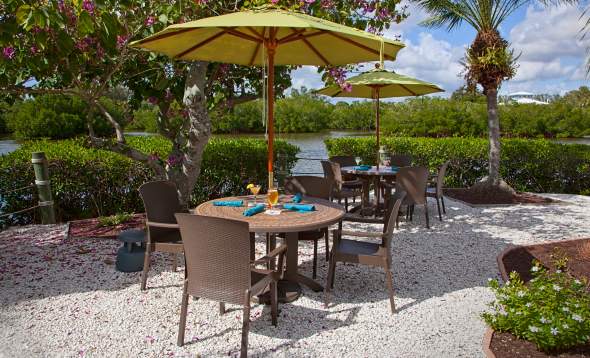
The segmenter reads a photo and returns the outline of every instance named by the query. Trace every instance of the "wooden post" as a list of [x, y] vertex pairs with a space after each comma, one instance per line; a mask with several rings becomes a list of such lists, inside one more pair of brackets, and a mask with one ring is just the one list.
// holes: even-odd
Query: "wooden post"
[[39, 200], [38, 206], [39, 205], [41, 214], [42, 224], [56, 224], [54, 203], [52, 197], [48, 171], [48, 164], [44, 152], [34, 152], [32, 155], [32, 161], [35, 174], [35, 183], [37, 187]]
[[272, 188], [274, 185], [273, 171], [274, 153], [274, 69], [274, 59], [276, 51], [277, 43], [275, 38], [276, 30], [272, 27], [269, 32], [270, 34], [270, 40], [264, 42], [268, 56], [268, 79], [267, 90], [268, 112], [268, 161], [267, 165], [268, 169], [268, 188]]
[[376, 102], [376, 132], [377, 154], [377, 165], [376, 163], [377, 170], [379, 170], [380, 162], [380, 107], [380, 87], [376, 85], [373, 89], [374, 93], [374, 98]]

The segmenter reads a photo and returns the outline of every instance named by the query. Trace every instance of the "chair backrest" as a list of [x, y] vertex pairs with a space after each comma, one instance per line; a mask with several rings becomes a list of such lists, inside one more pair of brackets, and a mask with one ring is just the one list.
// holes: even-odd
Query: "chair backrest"
[[174, 214], [176, 213], [185, 211], [180, 204], [176, 185], [170, 181], [154, 181], [143, 184], [139, 189], [140, 195], [143, 201], [148, 221], [163, 223], [176, 223]]
[[354, 166], [358, 164], [356, 164], [356, 160], [354, 156], [334, 156], [329, 158], [329, 161], [337, 163], [342, 167], [350, 166]]
[[251, 286], [249, 227], [247, 222], [211, 217], [188, 214], [175, 214], [179, 225], [184, 248], [186, 267], [187, 290], [190, 295], [218, 301], [243, 305], [246, 291]]
[[427, 187], [429, 172], [427, 167], [401, 167], [396, 175], [396, 191], [406, 191], [406, 196], [402, 204], [422, 204], [426, 203], [426, 187]]
[[396, 226], [397, 218], [399, 214], [399, 210], [405, 197], [406, 197], [406, 192], [402, 190], [394, 192], [390, 199], [390, 207], [388, 210], [384, 227], [384, 240], [383, 245], [389, 248], [392, 239], [395, 226]]
[[329, 161], [321, 161], [322, 166], [324, 173], [325, 178], [331, 182], [333, 189], [340, 190], [343, 182], [342, 174], [340, 165], [338, 163]]
[[314, 176], [292, 176], [285, 179], [285, 191], [290, 194], [295, 194], [299, 193], [307, 196], [329, 200], [331, 196], [332, 189], [331, 182], [326, 178]]
[[413, 157], [411, 155], [407, 154], [395, 154], [391, 156], [390, 161], [391, 166], [402, 167], [406, 167], [411, 166], [413, 161]]
[[439, 168], [437, 176], [436, 189], [437, 196], [441, 196], [443, 195], [443, 191], [444, 181], [446, 173], [449, 163], [449, 161], [447, 161]]

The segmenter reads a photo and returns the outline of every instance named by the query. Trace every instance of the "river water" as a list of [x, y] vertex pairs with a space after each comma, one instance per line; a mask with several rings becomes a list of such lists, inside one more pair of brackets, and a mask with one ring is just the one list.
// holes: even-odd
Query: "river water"
[[[373, 135], [373, 132], [343, 131], [325, 131], [327, 132], [315, 133], [291, 134], [279, 134], [275, 136], [279, 139], [282, 139], [299, 147], [301, 150], [298, 157], [302, 158], [297, 163], [294, 169], [294, 174], [322, 174], [322, 168], [319, 159], [327, 159], [327, 151], [324, 144], [324, 140], [328, 138], [334, 138], [350, 136], [366, 136]], [[17, 141], [10, 139], [0, 139], [0, 155], [14, 151], [20, 146]], [[581, 144], [590, 145], [590, 137], [566, 139], [555, 140], [556, 142], [568, 144]], [[233, 137], [248, 137], [263, 138], [264, 134], [254, 134], [250, 135], [246, 134], [235, 135], [227, 134], [215, 135], [214, 137], [224, 138]], [[150, 135], [143, 132], [129, 132], [128, 135]]]

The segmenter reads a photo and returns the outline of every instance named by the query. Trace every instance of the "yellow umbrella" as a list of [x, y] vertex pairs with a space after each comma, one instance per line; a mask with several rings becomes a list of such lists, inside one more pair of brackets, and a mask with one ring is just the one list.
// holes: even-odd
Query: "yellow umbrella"
[[[350, 86], [349, 91], [343, 90], [339, 85], [329, 86], [315, 92], [317, 93], [333, 97], [373, 98], [376, 102], [376, 136], [377, 148], [379, 148], [380, 138], [380, 98], [416, 96], [439, 92], [444, 92], [444, 90], [436, 85], [383, 69], [377, 64], [375, 69], [347, 79], [346, 81]], [[377, 167], [379, 167], [379, 158], [377, 158]]]
[[395, 60], [396, 53], [405, 46], [400, 42], [386, 39], [373, 34], [301, 13], [271, 8], [243, 11], [220, 16], [206, 18], [186, 23], [172, 25], [160, 32], [141, 40], [134, 42], [130, 45], [165, 54], [175, 59], [231, 63], [252, 66], [263, 66], [267, 64], [269, 68], [267, 93], [268, 101], [268, 157], [269, 187], [273, 186], [273, 146], [274, 136], [273, 113], [274, 93], [274, 65], [314, 65], [319, 66], [340, 65], [377, 60]]

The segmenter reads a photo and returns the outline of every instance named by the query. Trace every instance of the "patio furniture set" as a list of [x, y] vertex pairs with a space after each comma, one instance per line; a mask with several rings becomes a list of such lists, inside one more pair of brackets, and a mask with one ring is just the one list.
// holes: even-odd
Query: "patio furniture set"
[[[292, 302], [301, 295], [301, 284], [315, 291], [324, 291], [326, 308], [333, 288], [337, 261], [382, 267], [384, 270], [392, 314], [395, 310], [390, 251], [394, 228], [398, 222], [402, 205], [406, 205], [406, 217], [410, 218], [415, 204], [426, 204], [428, 169], [421, 167], [379, 168], [389, 173], [383, 175], [352, 166], [340, 167], [339, 163], [350, 164], [350, 158], [340, 157], [322, 163], [326, 173], [325, 177], [297, 176], [288, 177], [284, 184], [285, 193], [271, 209], [265, 212], [265, 206], [252, 201], [252, 195], [217, 199], [203, 203], [190, 212], [183, 209], [174, 184], [168, 181], [157, 181], [144, 184], [139, 189], [146, 211], [147, 242], [140, 288], [145, 291], [152, 253], [158, 251], [172, 254], [172, 268], [176, 270], [179, 255], [184, 253], [185, 271], [177, 345], [183, 345], [189, 297], [210, 299], [220, 303], [220, 314], [225, 313], [225, 303], [243, 305], [243, 318], [241, 356], [247, 356], [250, 307], [252, 301], [270, 304], [273, 325], [277, 324], [278, 302]], [[303, 240], [313, 241], [314, 247], [312, 279], [299, 272], [298, 257], [298, 242]], [[342, 230], [342, 221], [380, 220], [383, 225], [383, 232], [355, 232]], [[325, 287], [316, 281], [317, 269], [317, 247], [320, 240], [325, 242], [328, 273]], [[256, 233], [266, 235], [267, 243], [266, 256], [256, 259], [254, 247]], [[368, 183], [374, 183], [376, 196], [383, 188], [384, 202], [368, 203]], [[347, 210], [339, 203], [358, 196], [363, 196], [360, 206]], [[367, 212], [371, 210], [371, 218], [353, 214], [359, 207]], [[437, 185], [442, 185], [446, 163], [439, 171]], [[329, 228], [337, 224], [337, 229], [332, 230], [333, 242], [330, 251], [329, 242]], [[437, 193], [443, 192], [435, 186], [431, 192], [438, 199]], [[282, 245], [276, 246], [277, 237], [282, 239]], [[357, 240], [345, 238], [366, 238]]]

